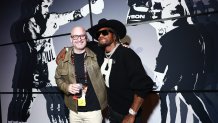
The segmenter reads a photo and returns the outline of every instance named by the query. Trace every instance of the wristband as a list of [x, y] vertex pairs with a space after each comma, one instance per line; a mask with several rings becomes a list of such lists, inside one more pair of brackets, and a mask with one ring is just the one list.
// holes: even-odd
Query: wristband
[[135, 112], [131, 107], [129, 110], [129, 114], [134, 115], [134, 116], [138, 113], [136, 112]]

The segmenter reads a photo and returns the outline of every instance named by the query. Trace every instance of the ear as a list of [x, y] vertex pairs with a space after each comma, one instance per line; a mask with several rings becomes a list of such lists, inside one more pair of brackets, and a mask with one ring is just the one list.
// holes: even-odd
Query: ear
[[39, 12], [39, 5], [37, 5], [35, 9], [35, 13], [34, 11], [35, 14], [38, 10]]
[[37, 5], [36, 8], [36, 10], [39, 10], [40, 5]]
[[74, 39], [70, 38], [71, 45], [74, 46], [73, 41], [73, 40]]
[[114, 41], [119, 42], [119, 36], [117, 34], [113, 34], [113, 37]]

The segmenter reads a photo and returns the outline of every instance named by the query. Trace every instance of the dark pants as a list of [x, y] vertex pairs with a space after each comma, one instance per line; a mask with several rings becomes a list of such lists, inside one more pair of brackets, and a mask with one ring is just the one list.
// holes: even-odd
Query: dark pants
[[[119, 113], [111, 109], [109, 111], [109, 117], [110, 123], [121, 123], [123, 119], [125, 116], [125, 115]], [[139, 114], [138, 112], [135, 118], [135, 122], [133, 123], [142, 123], [142, 119], [140, 111]]]

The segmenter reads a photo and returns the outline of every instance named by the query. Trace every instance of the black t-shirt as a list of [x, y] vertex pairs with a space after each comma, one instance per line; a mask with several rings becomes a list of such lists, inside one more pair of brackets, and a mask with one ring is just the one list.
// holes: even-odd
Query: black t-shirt
[[[100, 105], [99, 103], [93, 87], [91, 83], [90, 79], [88, 75], [88, 72], [87, 74], [87, 82], [88, 88], [86, 94], [86, 106], [82, 107], [84, 106], [78, 106], [78, 111], [81, 112], [91, 111], [98, 110], [100, 109]], [[74, 54], [74, 60], [76, 76], [76, 79], [78, 83], [85, 83], [85, 74], [86, 74], [84, 70], [84, 53], [82, 54]]]

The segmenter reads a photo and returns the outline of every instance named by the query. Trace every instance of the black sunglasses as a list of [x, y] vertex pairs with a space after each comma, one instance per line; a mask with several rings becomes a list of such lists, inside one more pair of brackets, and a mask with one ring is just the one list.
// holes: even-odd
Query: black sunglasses
[[104, 36], [108, 35], [109, 33], [113, 33], [113, 31], [111, 30], [100, 30], [102, 31], [98, 31], [96, 34], [97, 39], [101, 34]]

